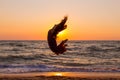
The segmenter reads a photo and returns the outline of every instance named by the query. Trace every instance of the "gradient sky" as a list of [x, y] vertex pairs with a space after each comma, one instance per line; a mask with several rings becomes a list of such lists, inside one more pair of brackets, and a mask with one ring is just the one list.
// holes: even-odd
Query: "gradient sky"
[[66, 37], [71, 40], [120, 40], [120, 0], [0, 0], [0, 40], [46, 40], [47, 36], [47, 31], [55, 24], [59, 23], [62, 18], [66, 15], [68, 15], [68, 23], [67, 21], [68, 28], [65, 35], [67, 35]]

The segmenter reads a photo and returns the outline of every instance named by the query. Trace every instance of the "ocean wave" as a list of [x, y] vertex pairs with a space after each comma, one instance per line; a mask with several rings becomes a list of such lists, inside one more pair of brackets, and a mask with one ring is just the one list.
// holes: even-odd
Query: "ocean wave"
[[34, 72], [37, 71], [35, 72], [41, 71], [39, 72], [47, 71], [51, 71], [49, 70], [53, 68], [53, 67], [45, 65], [41, 65], [43, 64], [39, 65], [0, 65], [0, 73], [17, 73], [30, 72]]
[[115, 68], [107, 67], [58, 67], [51, 65], [53, 66], [41, 64], [39, 65], [16, 65], [18, 66], [14, 65], [0, 65], [0, 73], [18, 73], [33, 72], [59, 72], [57, 71], [64, 72], [120, 72], [120, 67], [113, 67]]
[[32, 55], [33, 54], [29, 55], [25, 55], [27, 56], [23, 55], [10, 55], [4, 56], [0, 56], [0, 62], [4, 62], [2, 61], [6, 62], [13, 61], [17, 61], [15, 62], [22, 60], [31, 60], [42, 59], [46, 58], [46, 56], [41, 54], [36, 54]]
[[67, 51], [64, 54], [56, 55], [50, 51], [48, 44], [47, 46], [47, 41], [3, 41], [1, 42], [0, 40], [0, 72], [17, 72], [38, 72], [44, 71], [42, 72], [49, 71], [68, 71], [75, 72], [88, 71], [92, 72], [96, 71], [101, 72], [99, 71], [107, 72], [105, 71], [112, 72], [120, 72], [120, 64], [119, 66], [120, 60], [120, 41], [68, 41]]
[[85, 48], [89, 51], [105, 51], [101, 48], [96, 46], [92, 46]]
[[94, 52], [92, 51], [101, 52], [106, 52], [117, 51], [115, 52], [120, 51], [120, 47], [113, 46], [115, 47], [111, 46], [113, 47], [109, 46], [109, 48], [107, 45], [107, 48], [105, 47], [92, 46], [88, 47], [86, 47], [86, 50], [89, 51]]

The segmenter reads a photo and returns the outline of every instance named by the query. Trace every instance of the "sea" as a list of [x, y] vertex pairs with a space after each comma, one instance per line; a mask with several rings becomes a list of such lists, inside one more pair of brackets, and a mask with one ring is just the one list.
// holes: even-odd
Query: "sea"
[[88, 41], [80, 40], [71, 40], [67, 42], [68, 46], [67, 47], [67, 51], [63, 54], [57, 55], [52, 52], [49, 48], [48, 44], [46, 40], [0, 40], [0, 73], [21, 73], [40, 72], [115, 72], [116, 73], [120, 72], [120, 41], [111, 40], [92, 40]]

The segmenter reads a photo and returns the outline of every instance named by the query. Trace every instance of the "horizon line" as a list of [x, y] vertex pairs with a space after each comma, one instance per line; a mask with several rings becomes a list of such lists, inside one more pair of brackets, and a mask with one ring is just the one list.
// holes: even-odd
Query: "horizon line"
[[[117, 39], [110, 40], [112, 39], [106, 40], [100, 40], [102, 39], [94, 40], [95, 39], [91, 40], [93, 39], [87, 40], [83, 40], [73, 39], [69, 40], [68, 38], [68, 41], [120, 41], [120, 39], [117, 40]], [[29, 40], [25, 39], [27, 40], [21, 39], [14, 39], [6, 40], [8, 39], [4, 40], [0, 40], [1, 41], [47, 41], [47, 39], [36, 40], [32, 39], [34, 40], [30, 39], [32, 40], [28, 39]], [[62, 41], [61, 39], [60, 41]]]

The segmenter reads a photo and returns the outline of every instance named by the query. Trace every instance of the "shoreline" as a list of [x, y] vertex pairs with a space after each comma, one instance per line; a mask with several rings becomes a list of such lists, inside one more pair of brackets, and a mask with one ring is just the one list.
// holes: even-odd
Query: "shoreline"
[[40, 79], [45, 80], [43, 79], [48, 80], [55, 80], [53, 79], [58, 80], [62, 80], [60, 79], [65, 80], [67, 79], [72, 80], [82, 80], [86, 79], [84, 80], [90, 80], [88, 79], [95, 80], [93, 79], [98, 80], [111, 80], [109, 79], [116, 80], [120, 80], [120, 73], [110, 73], [96, 72], [34, 72], [32, 73], [20, 73], [14, 74], [16, 73], [12, 74], [7, 73], [9, 74], [0, 73], [0, 80], [18, 80], [16, 79], [23, 80], [42, 80]]

